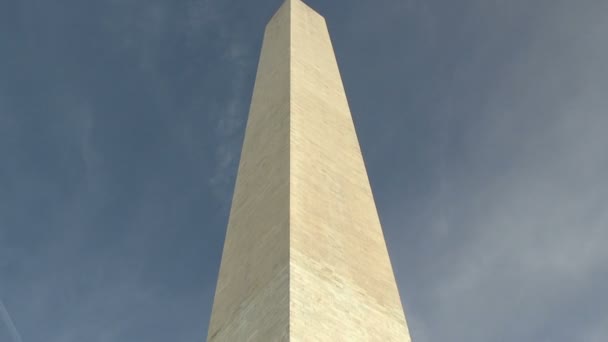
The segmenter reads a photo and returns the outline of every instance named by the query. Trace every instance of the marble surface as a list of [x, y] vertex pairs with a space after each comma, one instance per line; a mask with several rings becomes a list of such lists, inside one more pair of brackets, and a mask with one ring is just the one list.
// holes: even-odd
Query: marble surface
[[410, 341], [408, 329], [357, 137], [324, 17], [299, 0], [287, 0], [271, 20], [266, 29], [238, 173], [207, 341]]

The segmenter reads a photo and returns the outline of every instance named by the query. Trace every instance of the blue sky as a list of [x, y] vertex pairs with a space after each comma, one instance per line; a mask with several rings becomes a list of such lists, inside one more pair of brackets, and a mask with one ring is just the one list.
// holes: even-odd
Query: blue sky
[[[327, 19], [414, 342], [561, 341], [608, 342], [608, 44], [608, 2], [601, 0], [460, 0], [416, 0], [332, 1], [306, 1]], [[201, 341], [205, 338], [239, 154], [264, 26], [282, 1], [156, 0], [0, 0], [0, 342]]]

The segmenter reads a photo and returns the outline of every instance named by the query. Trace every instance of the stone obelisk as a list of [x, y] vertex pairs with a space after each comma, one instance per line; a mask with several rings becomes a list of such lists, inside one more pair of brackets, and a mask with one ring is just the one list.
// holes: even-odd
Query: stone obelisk
[[405, 342], [410, 340], [405, 317], [347, 100], [324, 18], [299, 0], [286, 0], [266, 27], [234, 193], [208, 334], [208, 342], [230, 341], [354, 341]]

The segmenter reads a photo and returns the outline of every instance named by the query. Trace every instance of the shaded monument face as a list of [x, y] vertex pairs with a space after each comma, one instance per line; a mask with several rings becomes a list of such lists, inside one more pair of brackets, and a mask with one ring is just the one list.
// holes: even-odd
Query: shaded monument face
[[324, 18], [298, 0], [287, 0], [266, 27], [223, 252], [207, 341], [411, 341], [346, 97]]

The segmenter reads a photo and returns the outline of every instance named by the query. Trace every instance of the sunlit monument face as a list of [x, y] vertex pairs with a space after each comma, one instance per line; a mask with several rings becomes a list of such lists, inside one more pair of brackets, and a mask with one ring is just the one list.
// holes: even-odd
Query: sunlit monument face
[[410, 341], [409, 333], [343, 86], [324, 19], [301, 1], [287, 0], [266, 27], [227, 231], [207, 341], [399, 341]]

